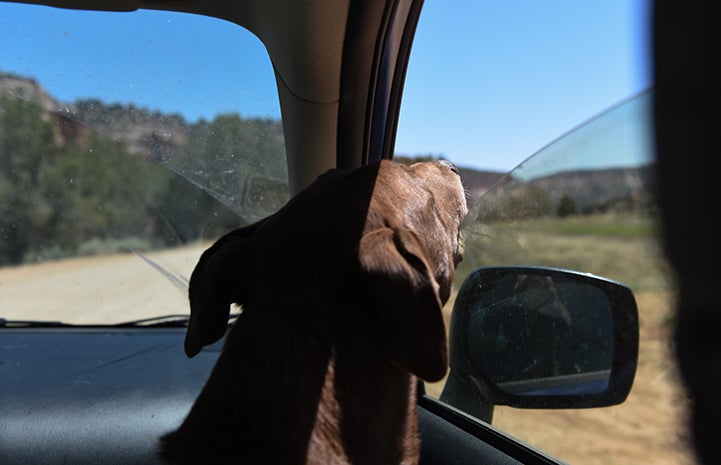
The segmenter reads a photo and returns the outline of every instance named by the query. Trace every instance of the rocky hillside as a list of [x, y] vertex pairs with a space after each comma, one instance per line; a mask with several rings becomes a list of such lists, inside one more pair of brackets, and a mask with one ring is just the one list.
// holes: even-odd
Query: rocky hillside
[[98, 101], [58, 102], [35, 80], [0, 72], [0, 238], [0, 265], [87, 253], [98, 248], [117, 247], [130, 242], [152, 248], [185, 243], [257, 220], [277, 210], [288, 198], [285, 153], [280, 125], [277, 121], [243, 118], [239, 115], [220, 115], [212, 120], [189, 124], [177, 115], [165, 115], [126, 105], [108, 105]]
[[130, 153], [139, 154], [158, 160], [162, 160], [189, 147], [189, 135], [191, 128], [180, 115], [167, 115], [142, 109], [131, 105], [107, 104], [97, 100], [90, 99], [76, 102], [73, 108], [73, 119], [83, 124], [122, 142]]
[[130, 153], [139, 154], [158, 160], [189, 145], [188, 134], [191, 128], [180, 115], [166, 115], [129, 105], [108, 104], [92, 99], [73, 102], [59, 102], [53, 97], [34, 79], [0, 72], [0, 95], [6, 95], [38, 106], [44, 111], [46, 120], [55, 119], [59, 126], [58, 137], [62, 139], [82, 138], [85, 133], [84, 128], [90, 128], [122, 143]]
[[[241, 125], [231, 117], [223, 117], [212, 127], [206, 122], [190, 124], [177, 114], [168, 115], [130, 105], [110, 104], [91, 99], [69, 102], [57, 102], [35, 79], [0, 72], [0, 93], [37, 106], [42, 109], [44, 120], [53, 123], [57, 144], [63, 146], [69, 143], [82, 143], [88, 136], [89, 131], [96, 131], [122, 144], [127, 152], [165, 163], [175, 157], [200, 150], [219, 150], [214, 141], [229, 137], [224, 132], [243, 132], [253, 125], [246, 120]], [[580, 212], [594, 208], [606, 208], [610, 205], [648, 205], [651, 201], [652, 171], [649, 167], [564, 172], [523, 182], [501, 172], [461, 167], [461, 175], [471, 201], [475, 203], [489, 191], [489, 196], [482, 201], [493, 204], [499, 202], [498, 196], [516, 200], [540, 195], [542, 203], [557, 207], [563, 198], [567, 203], [571, 200], [575, 209]], [[266, 139], [268, 135], [282, 144], [282, 128], [279, 121], [255, 121], [255, 127]], [[435, 157], [409, 157], [397, 155], [398, 161], [418, 161]], [[282, 152], [275, 155], [279, 162], [284, 164]], [[274, 170], [268, 170], [265, 175], [272, 178]], [[267, 164], [267, 160], [262, 153], [263, 162], [256, 165]], [[204, 171], [193, 168], [187, 167], [188, 171]], [[200, 144], [197, 139], [205, 137]], [[257, 135], [248, 139], [257, 140]], [[275, 178], [274, 182], [283, 182]]]
[[646, 206], [653, 202], [652, 193], [654, 182], [653, 169], [649, 165], [636, 168], [617, 168], [590, 170], [568, 171], [532, 180], [529, 184], [546, 192], [552, 203], [558, 204], [563, 197], [571, 198], [580, 212], [591, 208], [609, 208], [627, 206]]
[[653, 209], [655, 204], [654, 195], [654, 168], [650, 165], [633, 168], [616, 168], [592, 170], [567, 171], [551, 175], [525, 180], [514, 177], [512, 173], [504, 177], [477, 202], [478, 208], [477, 218], [481, 221], [520, 219], [547, 216], [561, 216], [600, 213], [610, 211], [636, 211]]
[[60, 112], [64, 110], [63, 106], [47, 93], [48, 92], [33, 79], [2, 72], [0, 70], [0, 95], [5, 95], [12, 96], [20, 100], [24, 100], [30, 102], [38, 106], [44, 111], [49, 113]]

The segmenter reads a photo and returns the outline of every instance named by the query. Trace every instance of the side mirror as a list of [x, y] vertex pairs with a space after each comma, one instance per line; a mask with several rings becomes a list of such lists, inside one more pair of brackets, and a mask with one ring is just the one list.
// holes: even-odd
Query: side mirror
[[493, 267], [478, 269], [468, 276], [459, 290], [452, 313], [450, 329], [450, 372], [441, 400], [485, 421], [491, 422], [494, 404], [523, 408], [572, 409], [609, 406], [623, 402], [630, 391], [636, 371], [638, 350], [638, 319], [636, 302], [630, 289], [622, 284], [587, 274], [557, 269], [529, 267]]

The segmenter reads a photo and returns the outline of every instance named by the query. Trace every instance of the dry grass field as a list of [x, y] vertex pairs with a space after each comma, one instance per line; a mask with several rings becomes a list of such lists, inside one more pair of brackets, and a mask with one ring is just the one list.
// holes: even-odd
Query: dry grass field
[[[505, 407], [496, 407], [492, 425], [536, 448], [573, 465], [629, 465], [643, 463], [658, 465], [690, 465], [694, 462], [689, 446], [686, 428], [687, 402], [678, 378], [671, 348], [668, 322], [671, 318], [674, 296], [669, 292], [641, 292], [636, 294], [640, 317], [639, 362], [633, 388], [627, 400], [619, 406], [581, 410], [524, 410]], [[429, 394], [438, 398], [443, 386], [442, 382], [426, 386]], [[451, 311], [446, 311], [447, 322]]]
[[[687, 404], [679, 384], [671, 351], [670, 336], [673, 326], [673, 285], [657, 245], [646, 223], [633, 224], [633, 220], [615, 217], [594, 218], [596, 226], [588, 226], [589, 219], [567, 219], [562, 229], [537, 221], [477, 229], [467, 239], [467, 254], [459, 274], [460, 278], [472, 268], [486, 264], [521, 264], [555, 266], [588, 271], [626, 283], [634, 290], [639, 308], [640, 328], [640, 360], [634, 387], [627, 401], [620, 406], [586, 410], [527, 410], [496, 408], [493, 425], [572, 465], [635, 465], [641, 463], [660, 465], [685, 465], [693, 463], [687, 444], [685, 428]], [[185, 283], [206, 244], [190, 246], [140, 255], [131, 253], [108, 256], [79, 258], [0, 268], [0, 318], [56, 320], [74, 323], [114, 323], [157, 315], [188, 312]], [[442, 384], [428, 386], [429, 393], [439, 395]], [[453, 304], [452, 300], [446, 307], [448, 318]]]
[[668, 331], [653, 322], [668, 318], [669, 304], [673, 296], [661, 293], [641, 293], [636, 296], [638, 304], [644, 315], [640, 323], [640, 356], [634, 387], [626, 402], [618, 406], [598, 409], [557, 411], [527, 410], [500, 408], [495, 412], [494, 425], [535, 446], [572, 464], [616, 465], [646, 463], [660, 465], [680, 465], [693, 463], [687, 447], [685, 422], [686, 403], [680, 387], [670, 351]]
[[[523, 410], [504, 407], [496, 407], [492, 425], [521, 440], [570, 464], [597, 465], [628, 465], [642, 463], [661, 465], [689, 465], [695, 462], [689, 448], [686, 424], [688, 402], [679, 381], [671, 345], [671, 334], [673, 330], [674, 284], [656, 237], [653, 220], [635, 215], [608, 214], [588, 217], [530, 220], [510, 224], [478, 225], [466, 234], [466, 253], [460, 275], [464, 275], [473, 268], [486, 265], [538, 265], [572, 269], [589, 272], [622, 282], [633, 290], [639, 310], [639, 363], [633, 388], [627, 400], [619, 406], [582, 410]], [[439, 395], [443, 386], [439, 384], [427, 386], [431, 395]], [[452, 300], [445, 308], [449, 320]]]

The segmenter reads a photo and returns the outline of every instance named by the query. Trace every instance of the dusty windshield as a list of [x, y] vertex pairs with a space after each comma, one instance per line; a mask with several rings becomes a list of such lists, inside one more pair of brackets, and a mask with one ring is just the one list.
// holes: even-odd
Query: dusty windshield
[[57, 321], [76, 324], [111, 324], [169, 314], [188, 314], [187, 281], [200, 254], [217, 236], [275, 212], [289, 197], [282, 127], [272, 68], [260, 41], [239, 26], [206, 17], [145, 11], [129, 13], [89, 12], [0, 3], [0, 174], [0, 319], [7, 321]]

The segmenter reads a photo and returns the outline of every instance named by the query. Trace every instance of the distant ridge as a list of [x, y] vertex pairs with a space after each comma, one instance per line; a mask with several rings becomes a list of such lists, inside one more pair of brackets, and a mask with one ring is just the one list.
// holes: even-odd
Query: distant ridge
[[[6, 96], [25, 101], [40, 108], [45, 114], [45, 120], [55, 122], [58, 143], [81, 143], [90, 128], [122, 143], [128, 152], [158, 160], [162, 160], [188, 148], [193, 126], [176, 114], [165, 114], [131, 105], [109, 104], [93, 99], [80, 100], [76, 102], [59, 102], [52, 96], [34, 79], [0, 71], [0, 96]], [[459, 170], [470, 201], [475, 203], [490, 191], [491, 197], [498, 197], [502, 187], [503, 196], [521, 198], [542, 193], [550, 204], [556, 205], [565, 197], [570, 198], [579, 211], [616, 204], [645, 205], [652, 203], [653, 169], [649, 166], [634, 168], [619, 168], [567, 171], [523, 181], [503, 172], [460, 166]], [[412, 156], [396, 154], [394, 160], [407, 163], [439, 158], [433, 155]], [[275, 136], [280, 136], [282, 129], [279, 121], [264, 121], [273, 128]], [[484, 202], [498, 202], [501, 200], [488, 198]]]

